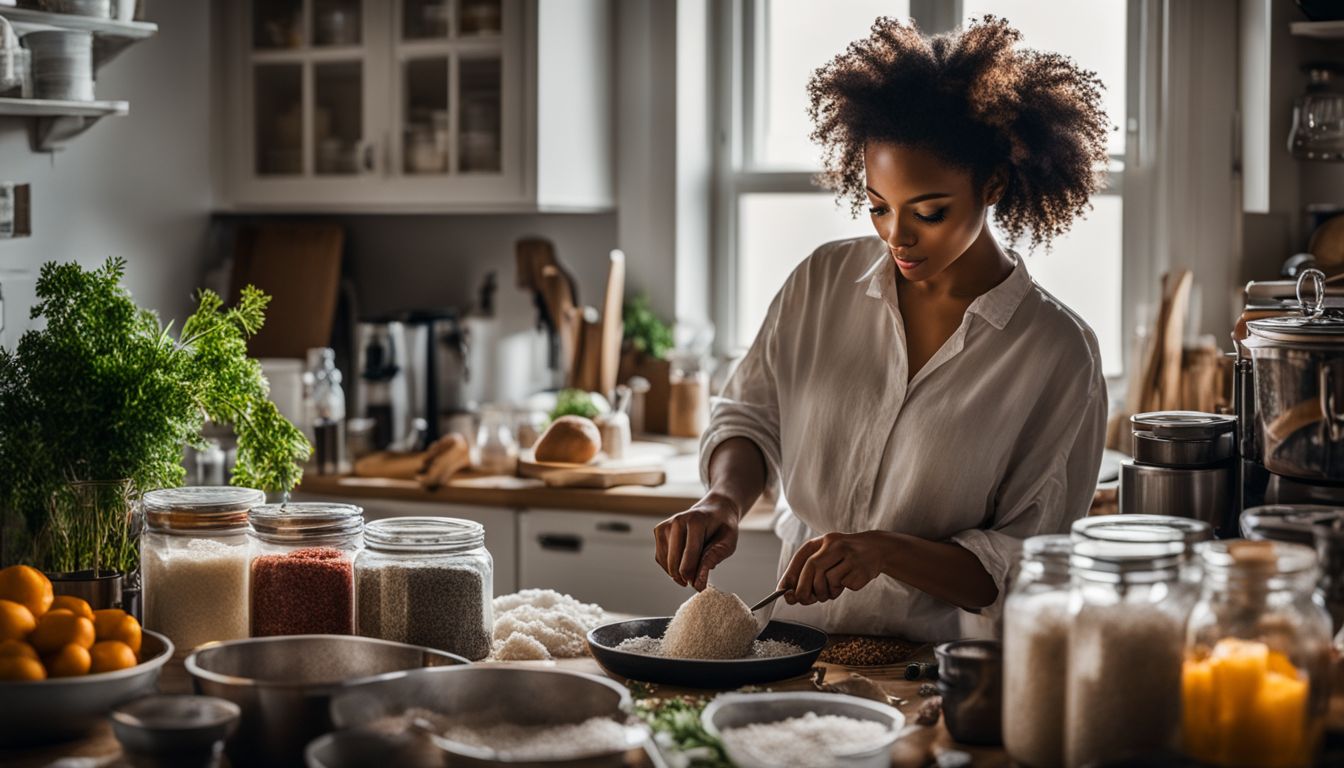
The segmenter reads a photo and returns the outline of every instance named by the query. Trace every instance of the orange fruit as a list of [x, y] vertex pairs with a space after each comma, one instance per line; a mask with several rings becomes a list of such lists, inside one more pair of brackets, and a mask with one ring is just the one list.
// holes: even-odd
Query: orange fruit
[[101, 609], [95, 611], [92, 618], [95, 627], [97, 640], [111, 639], [108, 637], [127, 615], [122, 609]]
[[0, 658], [0, 680], [9, 681], [27, 681], [44, 680], [47, 676], [46, 671], [40, 662], [35, 659], [17, 656], [5, 656]]
[[91, 653], [84, 647], [71, 643], [60, 648], [57, 652], [46, 657], [45, 664], [48, 675], [53, 678], [81, 676], [89, 673], [91, 666]]
[[95, 640], [94, 623], [65, 609], [57, 609], [48, 612], [38, 620], [36, 628], [28, 638], [29, 643], [41, 654], [46, 655], [57, 651], [70, 643], [86, 649], [92, 646]]
[[0, 599], [0, 640], [23, 640], [36, 626], [36, 621], [27, 607], [19, 603], [10, 600]]
[[54, 598], [52, 585], [45, 575], [30, 566], [16, 565], [0, 570], [0, 599], [10, 600], [25, 605], [35, 618], [40, 618], [50, 608]]
[[138, 658], [142, 642], [142, 628], [133, 616], [125, 615], [105, 632], [97, 636], [98, 641], [116, 641], [127, 645]]
[[116, 641], [101, 641], [94, 644], [89, 653], [92, 660], [91, 672], [96, 673], [107, 672], [134, 667], [137, 663], [136, 654], [129, 646], [124, 643]]
[[80, 598], [67, 595], [60, 595], [55, 597], [53, 602], [49, 610], [56, 609], [62, 609], [69, 610], [77, 616], [82, 616], [92, 621], [94, 620], [94, 613], [89, 604], [84, 600]]
[[25, 642], [17, 640], [5, 640], [0, 642], [0, 658], [13, 657], [29, 658], [36, 661], [40, 660], [36, 651], [30, 645]]

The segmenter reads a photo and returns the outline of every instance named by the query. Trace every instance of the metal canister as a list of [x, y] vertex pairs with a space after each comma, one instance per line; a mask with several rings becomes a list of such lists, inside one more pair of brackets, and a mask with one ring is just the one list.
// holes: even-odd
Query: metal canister
[[1132, 459], [1122, 462], [1119, 495], [1120, 511], [1125, 514], [1155, 514], [1190, 518], [1208, 523], [1219, 536], [1236, 535], [1235, 496], [1236, 419], [1232, 416], [1190, 411], [1165, 411], [1137, 414], [1132, 417]]

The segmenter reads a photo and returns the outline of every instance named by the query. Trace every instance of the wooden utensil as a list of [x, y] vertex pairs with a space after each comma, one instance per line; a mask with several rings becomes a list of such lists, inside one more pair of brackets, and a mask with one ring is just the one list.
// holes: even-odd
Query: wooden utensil
[[579, 359], [572, 384], [574, 388], [586, 391], [597, 391], [600, 385], [602, 346], [603, 348], [603, 328], [598, 310], [591, 307], [584, 307], [582, 312], [579, 348]]
[[568, 375], [574, 368], [578, 343], [578, 329], [575, 323], [577, 313], [569, 283], [554, 264], [543, 267], [541, 291], [560, 343], [562, 372]]
[[621, 250], [613, 249], [609, 255], [609, 266], [601, 320], [602, 325], [598, 379], [599, 392], [607, 397], [611, 397], [615, 389], [620, 361], [620, 352], [623, 334], [623, 320], [622, 316], [625, 274], [625, 256]]

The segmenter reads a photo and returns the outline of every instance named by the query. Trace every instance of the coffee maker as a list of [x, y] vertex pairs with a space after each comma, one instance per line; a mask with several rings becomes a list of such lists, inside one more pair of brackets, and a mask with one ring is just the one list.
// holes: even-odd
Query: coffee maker
[[1246, 308], [1234, 334], [1237, 348], [1233, 397], [1237, 412], [1240, 483], [1237, 510], [1276, 504], [1344, 506], [1344, 287], [1329, 284], [1320, 270], [1306, 269], [1293, 280], [1251, 282], [1245, 288]]
[[355, 337], [357, 366], [356, 413], [374, 421], [372, 445], [381, 450], [405, 445], [413, 416], [407, 362], [409, 349], [405, 325], [393, 316], [366, 318], [357, 324]]

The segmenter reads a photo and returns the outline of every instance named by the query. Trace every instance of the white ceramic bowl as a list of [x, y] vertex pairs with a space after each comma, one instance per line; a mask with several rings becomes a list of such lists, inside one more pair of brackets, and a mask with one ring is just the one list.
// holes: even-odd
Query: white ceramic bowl
[[[780, 692], [744, 694], [730, 693], [720, 695], [707, 705], [702, 714], [702, 723], [709, 733], [721, 739], [723, 731], [758, 723], [772, 723], [813, 713], [819, 716], [833, 715], [881, 723], [887, 730], [888, 737], [880, 744], [868, 747], [861, 751], [833, 755], [830, 764], [847, 768], [885, 768], [890, 765], [890, 751], [905, 723], [904, 715], [894, 708], [871, 700], [847, 695], [816, 692]], [[740, 768], [777, 768], [751, 755], [737, 751], [724, 744], [729, 759]]]

